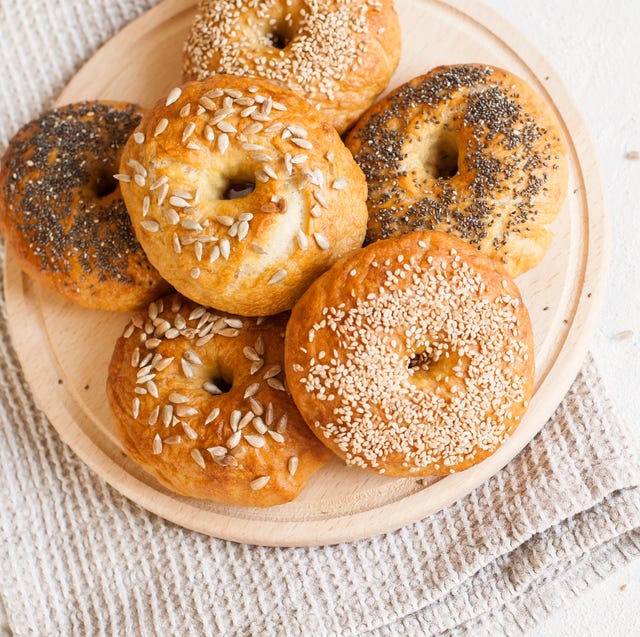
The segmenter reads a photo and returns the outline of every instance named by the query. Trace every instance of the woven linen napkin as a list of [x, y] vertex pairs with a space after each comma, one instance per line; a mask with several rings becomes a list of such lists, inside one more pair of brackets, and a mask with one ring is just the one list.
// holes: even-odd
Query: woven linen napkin
[[[597, 580], [640, 553], [640, 461], [629, 434], [612, 409], [591, 358], [587, 360], [573, 387], [543, 430], [515, 460], [472, 494], [441, 512], [402, 530], [354, 543], [328, 547], [293, 549], [253, 547], [209, 538], [164, 521], [125, 499], [92, 473], [61, 440], [34, 403], [8, 336], [4, 298], [0, 298], [0, 625], [3, 635], [317, 635], [474, 634], [521, 633]], [[29, 0], [0, 0], [0, 153], [18, 127], [34, 116], [53, 99], [82, 61], [129, 20], [154, 4], [154, 0]]]

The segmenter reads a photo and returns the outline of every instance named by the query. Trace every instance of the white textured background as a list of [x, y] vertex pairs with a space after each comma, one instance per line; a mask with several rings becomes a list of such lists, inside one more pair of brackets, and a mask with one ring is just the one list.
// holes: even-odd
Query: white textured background
[[[629, 0], [484, 0], [487, 4], [507, 18], [537, 46], [560, 73], [584, 114], [597, 144], [607, 186], [613, 238], [611, 268], [608, 293], [599, 328], [591, 348], [619, 411], [631, 426], [640, 444], [640, 162], [624, 158], [627, 152], [640, 150], [640, 1]], [[640, 635], [640, 560], [582, 597], [577, 603], [548, 620], [532, 633], [532, 637], [636, 637]], [[630, 338], [619, 340], [615, 337], [626, 331], [634, 332]]]

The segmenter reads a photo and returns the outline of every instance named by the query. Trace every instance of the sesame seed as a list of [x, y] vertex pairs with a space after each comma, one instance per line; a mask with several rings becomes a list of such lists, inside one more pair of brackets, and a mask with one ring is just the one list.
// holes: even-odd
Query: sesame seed
[[133, 134], [133, 138], [135, 142], [139, 144], [143, 144], [145, 140], [145, 134], [140, 131], [138, 131]]

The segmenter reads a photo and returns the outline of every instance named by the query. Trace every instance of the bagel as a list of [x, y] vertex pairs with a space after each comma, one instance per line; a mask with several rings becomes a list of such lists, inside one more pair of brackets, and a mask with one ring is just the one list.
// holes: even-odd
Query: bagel
[[283, 374], [283, 342], [286, 316], [252, 319], [216, 313], [174, 294], [151, 303], [147, 312], [134, 315], [117, 342], [109, 369], [107, 392], [118, 433], [129, 456], [168, 488], [183, 495], [232, 505], [263, 507], [288, 502], [300, 492], [310, 476], [331, 457], [330, 452], [318, 442], [303, 421], [287, 391]]
[[139, 308], [170, 289], [149, 262], [134, 234], [118, 183], [114, 178], [126, 140], [141, 120], [141, 111], [137, 105], [113, 102], [82, 102], [48, 111], [19, 130], [10, 143], [0, 165], [0, 228], [21, 268], [34, 279], [71, 301], [92, 309], [125, 311]]
[[139, 144], [131, 137], [121, 159], [121, 172], [131, 177], [121, 188], [139, 240], [156, 269], [180, 292], [198, 303], [240, 315], [271, 315], [289, 309], [313, 279], [345, 253], [362, 245], [367, 219], [365, 178], [336, 132], [301, 98], [264, 80], [221, 75], [204, 81], [189, 83], [175, 89], [144, 116], [136, 132], [145, 140]]
[[400, 55], [400, 26], [392, 0], [267, 0], [258, 3], [245, 0], [202, 0], [185, 46], [183, 67], [185, 80], [203, 79], [217, 73], [262, 77], [292, 89], [312, 103], [340, 132], [344, 132], [373, 102], [386, 86], [398, 64]]
[[309, 426], [326, 445], [349, 464], [394, 476], [436, 476], [462, 471], [494, 453], [517, 427], [532, 395], [534, 379], [533, 335], [530, 320], [517, 288], [502, 266], [458, 239], [442, 233], [426, 231], [377, 242], [339, 261], [313, 284], [294, 307], [286, 332], [285, 369], [292, 397]]
[[366, 243], [416, 230], [440, 230], [458, 237], [505, 265], [509, 274], [514, 277], [534, 267], [543, 257], [552, 239], [549, 226], [560, 210], [567, 191], [568, 170], [567, 151], [560, 125], [551, 108], [521, 79], [503, 70], [488, 66], [467, 64], [440, 67], [399, 87], [369, 110], [352, 131], [346, 142], [367, 177], [369, 217]]

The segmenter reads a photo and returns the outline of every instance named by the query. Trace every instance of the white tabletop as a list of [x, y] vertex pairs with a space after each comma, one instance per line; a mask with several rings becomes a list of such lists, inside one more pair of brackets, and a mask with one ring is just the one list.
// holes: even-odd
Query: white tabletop
[[[584, 114], [597, 144], [608, 190], [612, 235], [612, 259], [608, 292], [598, 331], [593, 339], [592, 350], [619, 411], [633, 430], [640, 444], [640, 278], [637, 271], [640, 260], [640, 161], [627, 158], [627, 153], [640, 150], [640, 4], [635, 0], [517, 0], [484, 0], [487, 4], [507, 18], [526, 35], [558, 70]], [[620, 637], [640, 635], [640, 559], [630, 566], [613, 574], [603, 583], [541, 625], [531, 633], [534, 637], [595, 636], [610, 635]]]

